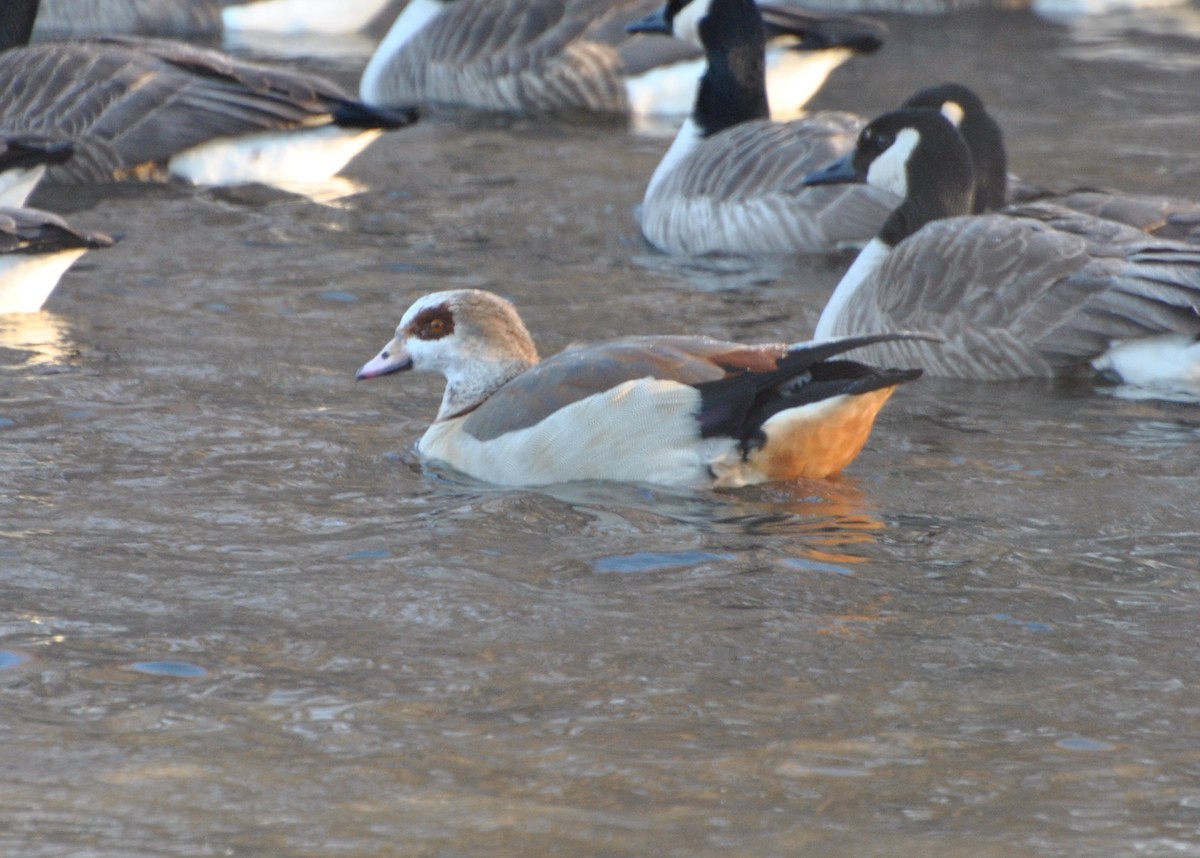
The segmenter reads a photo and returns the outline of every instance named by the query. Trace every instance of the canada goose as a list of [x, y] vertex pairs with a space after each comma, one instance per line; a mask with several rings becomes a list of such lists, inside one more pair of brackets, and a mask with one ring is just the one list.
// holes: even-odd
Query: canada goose
[[[637, 31], [673, 35], [700, 45], [709, 59], [695, 97], [695, 107], [647, 184], [640, 212], [641, 229], [649, 242], [663, 252], [681, 254], [731, 253], [736, 254], [826, 252], [867, 241], [879, 228], [898, 200], [882, 190], [867, 187], [807, 188], [803, 179], [812, 169], [850, 150], [863, 120], [850, 114], [827, 112], [786, 123], [770, 120], [763, 71], [763, 29], [758, 9], [752, 0], [688, 0], [673, 3], [629, 27]], [[843, 26], [828, 35], [851, 51], [859, 44], [876, 44], [872, 31]], [[820, 20], [809, 23], [813, 38], [822, 37]]]
[[0, 313], [32, 313], [40, 309], [67, 269], [89, 249], [108, 247], [114, 244], [114, 239], [101, 233], [79, 231], [55, 214], [31, 208], [0, 207]]
[[22, 207], [44, 174], [48, 165], [63, 163], [72, 156], [73, 148], [70, 141], [33, 135], [0, 136], [0, 207]]
[[380, 111], [353, 100], [339, 88], [321, 77], [244, 62], [222, 53], [172, 41], [129, 38], [74, 40], [25, 45], [39, 4], [36, 0], [10, 0], [0, 24], [0, 79], [11, 82], [0, 94], [0, 135], [39, 134], [70, 139], [75, 149], [71, 160], [48, 171], [55, 181], [104, 182], [127, 179], [160, 180], [171, 174], [197, 184], [313, 182], [329, 178], [383, 131], [412, 123], [417, 115], [410, 109]]
[[1081, 374], [1099, 370], [1132, 384], [1200, 383], [1200, 248], [1147, 235], [1131, 227], [1054, 206], [1010, 208], [1001, 213], [970, 214], [974, 182], [970, 153], [961, 135], [941, 113], [927, 109], [901, 109], [874, 119], [860, 134], [855, 151], [809, 177], [812, 183], [865, 182], [886, 188], [904, 200], [842, 278], [821, 315], [814, 335], [819, 338], [907, 326], [940, 334], [946, 343], [935, 350], [913, 342], [875, 345], [867, 351], [875, 360], [917, 362], [933, 375], [989, 380]]
[[[660, 0], [410, 0], [374, 53], [361, 78], [360, 97], [373, 105], [436, 103], [515, 113], [585, 112], [642, 116], [684, 116], [693, 107], [695, 81], [703, 68], [703, 53], [689, 43], [635, 36], [625, 32], [625, 25], [649, 12]], [[772, 103], [781, 116], [793, 117], [830, 74], [851, 52], [835, 46], [817, 46], [797, 40], [795, 20], [812, 18], [791, 7], [763, 5], [771, 45], [769, 63]]]
[[869, 343], [915, 335], [887, 334], [794, 345], [742, 345], [695, 336], [633, 337], [571, 347], [541, 363], [530, 336], [512, 304], [488, 291], [460, 290], [430, 294], [418, 300], [405, 312], [392, 341], [357, 373], [360, 380], [411, 369], [441, 372], [448, 380], [437, 417], [416, 446], [423, 457], [444, 462], [476, 479], [507, 485], [538, 485], [577, 480], [615, 480], [686, 486], [738, 486], [766, 481], [825, 477], [847, 466], [863, 448], [878, 412], [897, 385], [918, 377], [920, 370], [880, 370], [835, 356]]
[[1114, 220], [1162, 237], [1200, 243], [1200, 202], [1156, 195], [1122, 193], [1110, 190], [1082, 188], [1059, 192], [1030, 185], [1010, 177], [1007, 171], [1007, 154], [1000, 125], [987, 110], [982, 99], [964, 84], [949, 82], [922, 89], [904, 102], [902, 107], [924, 107], [939, 110], [959, 129], [971, 154], [976, 177], [974, 212], [998, 210], [1010, 202], [1041, 202], [1065, 207], [1106, 220]]
[[127, 35], [184, 37], [215, 36], [221, 33], [221, 0], [42, 0], [41, 10], [33, 31], [33, 40], [40, 41], [52, 38], [68, 38], [101, 35]]

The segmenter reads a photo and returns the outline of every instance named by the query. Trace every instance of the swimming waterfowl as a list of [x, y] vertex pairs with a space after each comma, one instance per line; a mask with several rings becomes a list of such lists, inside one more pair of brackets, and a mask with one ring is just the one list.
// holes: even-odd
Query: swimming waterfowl
[[578, 480], [611, 480], [685, 486], [738, 486], [766, 481], [825, 477], [841, 470], [862, 451], [879, 410], [897, 386], [920, 375], [916, 369], [878, 369], [836, 356], [870, 343], [916, 336], [912, 334], [883, 334], [792, 345], [746, 345], [690, 336], [632, 337], [573, 347], [542, 361], [513, 304], [488, 291], [456, 290], [423, 296], [406, 311], [391, 342], [358, 372], [359, 380], [412, 369], [441, 372], [448, 381], [436, 419], [416, 446], [424, 457], [445, 463], [476, 479], [504, 485], [539, 485]]
[[108, 247], [115, 243], [113, 237], [100, 233], [77, 230], [55, 214], [31, 208], [0, 207], [0, 313], [30, 313], [39, 311], [66, 270], [89, 249]]
[[872, 360], [917, 363], [932, 375], [988, 380], [1085, 374], [1100, 371], [1128, 383], [1150, 385], [1200, 383], [1200, 248], [1147, 235], [1126, 225], [1094, 218], [1062, 207], [1030, 205], [997, 213], [971, 214], [974, 180], [971, 155], [960, 133], [940, 112], [921, 108], [895, 110], [872, 121], [860, 134], [855, 151], [809, 177], [811, 183], [865, 182], [888, 189], [903, 200], [846, 273], [822, 313], [814, 335], [819, 338], [883, 329], [910, 328], [935, 332], [946, 341], [935, 350], [918, 342], [880, 343], [865, 350]]
[[1000, 125], [987, 110], [982, 99], [970, 88], [960, 83], [947, 82], [922, 89], [905, 101], [902, 107], [924, 107], [939, 110], [959, 129], [970, 151], [976, 178], [974, 212], [998, 211], [1011, 202], [1022, 203], [1037, 202], [1066, 207], [1105, 220], [1113, 220], [1162, 237], [1200, 243], [1200, 202], [1159, 195], [1126, 193], [1096, 188], [1078, 188], [1066, 191], [1055, 191], [1012, 179], [1007, 170], [1007, 154]]
[[[770, 119], [763, 67], [764, 33], [760, 13], [752, 0], [675, 0], [630, 28], [639, 31], [674, 35], [705, 49], [707, 62], [696, 93], [694, 108], [647, 184], [639, 215], [643, 235], [656, 249], [675, 254], [742, 254], [827, 252], [866, 242], [877, 231], [898, 200], [885, 191], [870, 187], [808, 188], [803, 180], [811, 170], [850, 150], [864, 121], [850, 113], [825, 112], [783, 124]], [[840, 37], [848, 53], [862, 40], [872, 44], [872, 32], [843, 28]]]
[[61, 182], [106, 182], [127, 179], [160, 180], [171, 175], [199, 184], [314, 182], [329, 178], [385, 130], [403, 127], [417, 119], [412, 109], [377, 110], [357, 102], [324, 78], [241, 61], [225, 54], [174, 41], [130, 38], [72, 40], [26, 45], [38, 4], [37, 0], [9, 0], [0, 22], [0, 78], [10, 83], [0, 91], [0, 135], [39, 134], [71, 140], [75, 156], [48, 171], [51, 179]]
[[0, 136], [0, 207], [22, 207], [45, 173], [47, 166], [62, 163], [69, 159], [74, 151], [71, 141], [35, 135]]
[[[692, 107], [695, 82], [702, 68], [703, 55], [694, 45], [669, 40], [648, 39], [627, 33], [624, 25], [648, 13], [660, 0], [411, 0], [378, 46], [361, 78], [360, 98], [372, 105], [430, 103], [516, 113], [582, 112], [642, 116], [684, 116]], [[839, 44], [821, 44], [797, 37], [798, 21], [812, 22], [816, 16], [785, 6], [764, 6], [772, 46], [770, 64], [773, 102], [782, 115], [793, 115], [820, 87], [830, 72], [853, 52]]]

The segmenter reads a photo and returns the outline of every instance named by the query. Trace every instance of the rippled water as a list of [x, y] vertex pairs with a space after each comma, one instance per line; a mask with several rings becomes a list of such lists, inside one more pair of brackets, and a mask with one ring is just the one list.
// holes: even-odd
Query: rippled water
[[[378, 143], [347, 172], [365, 191], [325, 206], [263, 189], [214, 191], [145, 187], [45, 195], [82, 225], [124, 233], [120, 246], [85, 257], [38, 316], [0, 318], [0, 854], [28, 856], [633, 855], [1026, 856], [1200, 855], [1200, 666], [1196, 631], [1200, 605], [1200, 411], [1195, 404], [1132, 400], [1078, 385], [916, 382], [893, 397], [864, 455], [839, 480], [718, 494], [599, 484], [530, 491], [494, 490], [421, 465], [409, 451], [439, 400], [438, 379], [414, 375], [355, 385], [354, 370], [381, 346], [412, 297], [439, 287], [484, 286], [513, 296], [546, 353], [578, 338], [685, 330], [761, 341], [805, 337], [846, 260], [672, 262], [641, 246], [631, 212], [666, 141], [613, 129], [443, 115]], [[1068, 28], [1017, 15], [893, 20], [886, 51], [843, 71], [820, 101], [873, 113], [925, 83], [953, 77], [978, 85], [1007, 128], [1014, 169], [1038, 182], [1103, 184], [1200, 196], [1195, 75], [1200, 15], [1188, 8]], [[322, 61], [349, 81], [361, 59]]]

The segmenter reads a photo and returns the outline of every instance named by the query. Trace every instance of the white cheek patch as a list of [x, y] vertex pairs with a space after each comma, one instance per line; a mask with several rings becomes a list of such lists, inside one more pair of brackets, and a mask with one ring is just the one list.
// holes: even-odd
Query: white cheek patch
[[916, 129], [904, 128], [897, 135], [891, 146], [873, 160], [868, 169], [866, 179], [867, 184], [887, 191], [901, 198], [907, 197], [907, 164], [912, 153], [920, 141], [920, 134]]
[[675, 36], [698, 47], [704, 48], [699, 33], [699, 23], [707, 14], [712, 0], [693, 0], [676, 14], [672, 24], [673, 31]]
[[961, 127], [965, 112], [961, 105], [953, 101], [947, 101], [942, 106], [940, 112], [957, 128]]

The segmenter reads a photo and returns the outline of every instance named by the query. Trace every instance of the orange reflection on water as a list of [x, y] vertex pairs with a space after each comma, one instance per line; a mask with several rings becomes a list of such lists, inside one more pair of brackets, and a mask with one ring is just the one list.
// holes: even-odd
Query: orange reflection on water
[[[870, 495], [852, 478], [843, 476], [825, 480], [799, 481], [777, 485], [773, 488], [772, 507], [787, 514], [786, 532], [794, 537], [795, 557], [811, 563], [837, 565], [863, 563], [868, 558], [849, 552], [855, 547], [874, 543], [887, 525], [872, 513]], [[776, 528], [766, 527], [769, 532]]]

